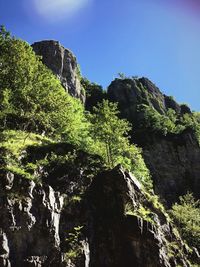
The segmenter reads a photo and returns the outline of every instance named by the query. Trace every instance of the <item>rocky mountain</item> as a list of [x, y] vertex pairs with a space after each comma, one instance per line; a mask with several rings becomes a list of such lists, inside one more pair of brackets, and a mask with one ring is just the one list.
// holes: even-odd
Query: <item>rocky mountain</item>
[[63, 86], [66, 90], [68, 92], [73, 96], [80, 99], [83, 103], [85, 100], [85, 94], [81, 88], [80, 79], [80, 70], [79, 70], [76, 58], [71, 51], [63, 47], [58, 41], [50, 40], [36, 42], [31, 46], [36, 54], [42, 57], [43, 62], [58, 78], [61, 82]]
[[134, 126], [138, 120], [139, 116], [138, 107], [140, 105], [146, 105], [153, 108], [161, 114], [165, 114], [169, 108], [174, 110], [178, 114], [191, 113], [190, 109], [185, 105], [179, 105], [172, 97], [164, 95], [155, 84], [154, 84], [147, 78], [141, 77], [143, 78], [134, 78], [116, 79], [109, 85], [108, 90], [108, 96], [110, 100], [119, 103], [119, 108], [123, 117], [128, 119]]
[[[81, 88], [79, 69], [74, 55], [56, 41], [41, 41], [31, 45], [36, 54], [42, 56], [42, 61], [58, 78], [68, 93], [86, 103], [85, 107], [78, 101], [68, 95], [57, 80], [37, 58], [28, 44], [20, 40], [16, 40], [4, 32], [0, 34], [3, 51], [0, 57], [7, 71], [2, 72], [2, 101], [0, 121], [0, 189], [0, 267], [195, 267], [200, 266], [200, 256], [198, 250], [200, 229], [194, 218], [199, 216], [199, 202], [190, 202], [192, 230], [185, 237], [181, 231], [184, 225], [173, 217], [171, 207], [180, 197], [190, 191], [199, 199], [200, 151], [197, 133], [192, 127], [195, 123], [185, 126], [185, 119], [191, 122], [193, 114], [187, 105], [180, 105], [171, 97], [164, 95], [148, 78], [120, 78], [113, 81], [105, 93], [101, 86], [82, 79], [88, 102]], [[92, 107], [104, 99], [119, 103], [119, 115], [112, 104], [111, 119], [116, 124], [120, 121], [117, 115], [128, 120], [133, 126], [130, 140], [142, 148], [142, 154], [151, 174], [153, 185], [139, 149], [130, 143], [128, 137], [121, 135], [113, 141], [124, 144], [122, 148], [116, 145], [112, 147], [118, 158], [126, 158], [125, 166], [132, 164], [141, 166], [132, 174], [123, 167], [114, 163], [109, 144], [101, 140], [95, 140], [96, 136], [88, 134], [96, 125], [102, 130], [103, 119], [98, 124], [87, 118], [95, 118]], [[12, 80], [5, 75], [14, 71], [7, 62], [13, 55], [12, 51], [23, 51], [23, 57], [17, 69], [16, 76]], [[109, 132], [109, 137], [120, 128], [115, 124], [114, 130]], [[148, 187], [144, 182], [144, 173], [149, 177]], [[55, 103], [54, 92], [58, 103], [62, 103], [61, 111]], [[198, 240], [190, 245], [190, 235]], [[18, 65], [19, 60], [15, 57], [10, 61]], [[24, 75], [29, 72], [28, 87]], [[23, 68], [26, 62], [30, 63], [24, 73]], [[67, 101], [58, 98], [61, 92]], [[39, 76], [38, 69], [43, 69], [43, 75]], [[128, 123], [123, 121], [123, 126], [129, 129]], [[32, 61], [28, 62], [27, 55], [31, 55]], [[86, 110], [91, 112], [88, 117], [84, 114]], [[107, 101], [106, 111], [111, 111]], [[54, 78], [48, 88], [48, 80]], [[66, 106], [75, 108], [69, 109], [62, 111]], [[132, 156], [124, 156], [124, 151]], [[41, 85], [42, 76], [46, 78]], [[108, 164], [104, 158], [108, 155]], [[31, 69], [31, 62], [36, 65]], [[62, 90], [55, 90], [59, 85]], [[39, 121], [44, 127], [40, 128]], [[147, 117], [147, 110], [151, 117]], [[102, 117], [106, 114], [102, 112]]]
[[200, 149], [199, 144], [193, 130], [188, 130], [178, 134], [174, 134], [170, 133], [166, 135], [161, 134], [146, 128], [140, 128], [139, 123], [144, 119], [144, 113], [139, 108], [142, 104], [152, 108], [162, 115], [166, 115], [167, 111], [170, 109], [174, 110], [175, 114], [180, 117], [184, 114], [191, 114], [190, 108], [185, 105], [180, 105], [171, 97], [165, 95], [150, 81], [146, 78], [140, 78], [136, 79], [115, 79], [108, 88], [108, 98], [112, 101], [119, 103], [119, 108], [121, 112], [121, 116], [131, 122], [133, 126], [133, 133], [132, 137], [133, 141], [143, 148], [143, 156], [148, 167], [149, 167], [154, 183], [155, 192], [160, 195], [165, 203], [170, 206], [174, 202], [178, 201], [179, 196], [183, 195], [190, 191], [198, 198], [200, 197], [200, 179], [199, 181], [200, 173]]

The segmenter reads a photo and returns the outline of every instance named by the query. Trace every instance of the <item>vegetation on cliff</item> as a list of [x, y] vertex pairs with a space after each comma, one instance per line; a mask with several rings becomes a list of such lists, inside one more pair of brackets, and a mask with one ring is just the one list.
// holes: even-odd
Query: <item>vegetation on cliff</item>
[[[143, 183], [152, 187], [149, 173], [142, 158], [140, 149], [133, 145], [129, 142], [128, 132], [131, 128], [127, 121], [118, 119], [117, 105], [105, 101], [95, 109], [91, 115], [84, 111], [84, 107], [80, 101], [70, 96], [64, 89], [60, 83], [50, 70], [42, 64], [41, 58], [35, 55], [30, 45], [23, 41], [12, 37], [2, 26], [0, 34], [0, 81], [1, 85], [0, 98], [0, 127], [3, 132], [2, 137], [4, 140], [1, 146], [6, 148], [10, 138], [14, 144], [16, 139], [10, 130], [17, 131], [16, 136], [21, 135], [21, 143], [24, 137], [24, 144], [33, 137], [33, 133], [38, 134], [49, 138], [55, 142], [66, 142], [75, 145], [76, 148], [84, 150], [92, 154], [96, 154], [102, 157], [105, 165], [110, 168], [120, 164], [130, 170], [135, 170], [137, 176]], [[13, 165], [11, 169], [17, 171], [17, 167]], [[23, 174], [27, 173], [24, 170]]]
[[197, 112], [191, 113], [181, 114], [181, 115], [176, 113], [173, 109], [169, 108], [166, 113], [167, 114], [161, 114], [152, 107], [150, 107], [146, 105], [142, 105], [140, 108], [144, 113], [144, 119], [141, 123], [141, 127], [147, 128], [148, 129], [152, 131], [158, 132], [164, 135], [166, 135], [170, 133], [174, 134], [178, 134], [183, 132], [184, 130], [189, 129], [193, 130], [194, 131], [199, 142], [200, 144], [200, 130], [199, 115]]
[[180, 197], [180, 201], [179, 203], [175, 203], [172, 208], [171, 213], [175, 221], [178, 226], [179, 230], [183, 237], [188, 243], [191, 246], [196, 247], [200, 250], [200, 202], [199, 200], [195, 200], [191, 192], [183, 196]]
[[[101, 86], [91, 83], [86, 79], [82, 79], [82, 85], [86, 92], [86, 110], [81, 101], [70, 96], [64, 89], [61, 84], [49, 69], [43, 65], [40, 57], [36, 56], [29, 44], [13, 37], [1, 26], [0, 37], [0, 141], [0, 169], [1, 173], [9, 172], [21, 179], [30, 179], [41, 184], [46, 178], [53, 188], [58, 182], [62, 184], [67, 169], [71, 176], [87, 176], [89, 184], [97, 173], [105, 169], [111, 169], [120, 164], [129, 171], [133, 172], [136, 177], [142, 183], [148, 197], [149, 202], [146, 206], [141, 204], [134, 212], [128, 209], [128, 213], [148, 222], [152, 223], [153, 209], [163, 214], [165, 213], [164, 207], [160, 204], [158, 199], [152, 192], [153, 187], [151, 177], [142, 156], [142, 150], [135, 145], [131, 143], [129, 134], [132, 129], [131, 123], [121, 117], [117, 104], [109, 101]], [[192, 128], [200, 140], [200, 117], [198, 113], [190, 113], [178, 114], [170, 108], [163, 114], [159, 113], [154, 107], [140, 103], [139, 112], [143, 112], [140, 127], [146, 129], [159, 132], [164, 135], [170, 133], [177, 134], [188, 128]], [[183, 238], [192, 246], [200, 247], [199, 212], [199, 202], [194, 200], [190, 194], [180, 199], [180, 204], [175, 204], [172, 208], [171, 214], [181, 233]], [[76, 173], [75, 166], [79, 168], [81, 175]], [[78, 193], [80, 198], [82, 189], [78, 189]], [[59, 179], [55, 182], [55, 173]], [[142, 95], [141, 88], [137, 88]], [[139, 85], [139, 81], [133, 83]]]

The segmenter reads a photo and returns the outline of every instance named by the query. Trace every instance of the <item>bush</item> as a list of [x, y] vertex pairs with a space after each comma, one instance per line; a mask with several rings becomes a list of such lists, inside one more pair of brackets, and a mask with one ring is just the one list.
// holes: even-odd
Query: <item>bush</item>
[[184, 196], [180, 197], [180, 203], [178, 203], [174, 204], [172, 208], [171, 213], [177, 225], [182, 236], [187, 242], [190, 246], [194, 246], [198, 249], [200, 249], [200, 201], [198, 200], [196, 201], [191, 193], [188, 193]]
[[12, 37], [1, 28], [0, 37], [0, 109], [0, 126], [2, 130], [8, 128], [15, 129], [26, 130], [38, 133], [45, 133], [48, 135], [59, 135], [62, 133], [65, 137], [75, 142], [79, 142], [79, 134], [82, 134], [82, 130], [85, 120], [83, 107], [79, 100], [73, 98], [66, 92], [58, 80], [47, 67], [42, 64], [40, 57], [36, 56], [30, 45], [23, 41]]

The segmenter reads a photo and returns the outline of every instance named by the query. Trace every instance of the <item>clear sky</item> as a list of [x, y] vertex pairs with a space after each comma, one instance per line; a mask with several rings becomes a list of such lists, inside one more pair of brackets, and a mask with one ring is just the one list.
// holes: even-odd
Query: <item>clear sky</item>
[[82, 74], [92, 81], [102, 84], [105, 89], [119, 72], [135, 76], [145, 76], [152, 80], [165, 94], [174, 96], [178, 102], [189, 104], [193, 110], [200, 111], [200, 0], [194, 0], [73, 0], [0, 0], [0, 21], [12, 34], [32, 43], [39, 40], [50, 39], [59, 40], [61, 44], [73, 51], [76, 56], [81, 67]]

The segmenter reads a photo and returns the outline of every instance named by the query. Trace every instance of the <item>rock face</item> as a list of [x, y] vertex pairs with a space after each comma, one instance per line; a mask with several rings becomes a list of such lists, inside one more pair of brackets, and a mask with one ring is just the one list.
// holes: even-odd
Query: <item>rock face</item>
[[[19, 174], [8, 171], [1, 172], [0, 176], [0, 267], [118, 267], [163, 267], [190, 266], [187, 256], [187, 251], [175, 228], [170, 222], [162, 207], [157, 201], [154, 196], [150, 199], [148, 194], [143, 191], [142, 187], [135, 177], [118, 167], [110, 171], [104, 171], [96, 175], [94, 161], [85, 153], [79, 152], [74, 164], [62, 162], [45, 169], [40, 168], [41, 182], [26, 179]], [[21, 159], [34, 163], [35, 161], [46, 158], [54, 152], [60, 156], [65, 152], [68, 156], [69, 146], [62, 144], [54, 144], [36, 148], [29, 148], [26, 158]], [[92, 174], [94, 176], [91, 183]]]
[[[1, 266], [14, 266], [18, 267], [23, 266], [43, 266], [44, 262], [48, 266], [56, 266], [57, 259], [59, 258], [60, 248], [60, 238], [59, 234], [60, 216], [63, 204], [63, 199], [59, 192], [55, 192], [50, 186], [38, 186], [33, 182], [29, 182], [23, 183], [22, 181], [17, 185], [24, 188], [24, 192], [16, 192], [1, 197], [1, 213], [0, 217], [1, 221], [0, 225], [1, 231], [1, 238], [4, 242], [1, 242], [1, 251], [4, 251], [0, 256], [1, 262]], [[20, 182], [16, 180], [15, 183]], [[51, 263], [55, 265], [50, 265]]]
[[[122, 169], [118, 168], [109, 172], [105, 172], [99, 175], [94, 181], [89, 190], [89, 199], [90, 203], [89, 216], [89, 236], [88, 236], [90, 251], [90, 267], [126, 267], [130, 266], [144, 267], [179, 266], [188, 266], [189, 262], [184, 257], [184, 250], [183, 245], [179, 237], [174, 235], [172, 228], [166, 216], [149, 201], [147, 197], [143, 192], [140, 184], [133, 175], [125, 172]], [[142, 207], [152, 212], [147, 220], [143, 219], [139, 209]], [[175, 251], [172, 245], [174, 241], [182, 252], [178, 255]], [[169, 256], [171, 248], [173, 256]]]
[[138, 120], [138, 105], [147, 105], [154, 108], [156, 110], [161, 114], [165, 114], [169, 108], [173, 109], [177, 114], [184, 113], [187, 111], [187, 114], [191, 112], [189, 108], [187, 110], [178, 105], [173, 98], [165, 95], [161, 93], [159, 89], [148, 79], [143, 77], [138, 79], [116, 79], [112, 82], [108, 88], [108, 98], [112, 101], [119, 103], [119, 108], [121, 112], [123, 117], [127, 119], [135, 125], [135, 120]]
[[188, 191], [192, 192], [196, 198], [200, 198], [200, 150], [199, 145], [192, 131], [186, 131], [178, 135], [173, 134], [165, 136], [151, 133], [141, 133], [136, 134], [135, 139], [139, 145], [143, 147], [143, 156], [148, 167], [151, 171], [151, 174], [153, 178], [155, 192], [161, 196], [165, 203], [170, 207], [174, 203], [178, 201], [179, 196], [186, 194]]
[[42, 60], [45, 65], [59, 78], [63, 86], [69, 93], [71, 95], [82, 100], [83, 103], [85, 100], [85, 96], [81, 88], [80, 79], [80, 75], [76, 59], [72, 52], [62, 46], [59, 42], [51, 40], [46, 40], [48, 41], [43, 41], [37, 42], [32, 45], [34, 52], [38, 55], [42, 56]]
[[200, 178], [200, 148], [197, 139], [192, 131], [187, 131], [180, 134], [168, 134], [165, 136], [147, 129], [139, 129], [138, 124], [143, 118], [142, 112], [138, 109], [140, 105], [146, 105], [153, 108], [164, 116], [169, 108], [173, 109], [178, 116], [187, 113], [191, 113], [190, 109], [185, 105], [179, 105], [170, 97], [163, 95], [155, 85], [146, 78], [141, 78], [139, 79], [117, 79], [112, 82], [108, 89], [108, 95], [110, 100], [118, 102], [122, 117], [128, 119], [133, 125], [133, 142], [136, 143], [143, 148], [143, 154], [145, 161], [151, 172], [156, 193], [160, 195], [165, 203], [169, 206], [178, 200], [179, 196], [186, 194], [188, 190], [194, 193], [194, 194], [198, 199], [200, 196], [199, 190]]

